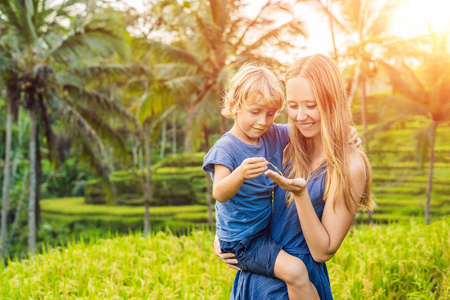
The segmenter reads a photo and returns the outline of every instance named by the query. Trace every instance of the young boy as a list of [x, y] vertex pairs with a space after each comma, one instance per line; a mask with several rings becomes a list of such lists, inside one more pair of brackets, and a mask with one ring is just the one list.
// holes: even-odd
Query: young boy
[[274, 118], [284, 107], [284, 88], [274, 74], [265, 67], [245, 64], [232, 79], [224, 103], [222, 114], [226, 117], [234, 119], [234, 126], [217, 141], [204, 158], [203, 170], [212, 173], [213, 183], [213, 195], [216, 200], [216, 216], [217, 234], [222, 252], [232, 252], [239, 262], [237, 266], [243, 270], [278, 278], [286, 282], [290, 299], [318, 299], [317, 291], [310, 281], [306, 267], [301, 260], [288, 254], [276, 243], [271, 239], [268, 228], [272, 206], [271, 200], [274, 182], [262, 173], [267, 170], [269, 162], [279, 170], [282, 170], [282, 159], [283, 151], [288, 141], [288, 125], [273, 124]]

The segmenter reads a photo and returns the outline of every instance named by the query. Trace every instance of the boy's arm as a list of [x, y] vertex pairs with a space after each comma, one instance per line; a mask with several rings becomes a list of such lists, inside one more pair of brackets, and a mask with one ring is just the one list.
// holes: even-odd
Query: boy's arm
[[263, 173], [267, 168], [268, 163], [264, 157], [254, 157], [252, 158], [248, 158], [243, 161], [241, 165], [232, 172], [229, 168], [223, 165], [215, 164], [214, 167], [214, 174], [213, 197], [218, 201], [224, 203], [233, 197], [241, 187], [245, 180], [254, 178], [263, 174]]

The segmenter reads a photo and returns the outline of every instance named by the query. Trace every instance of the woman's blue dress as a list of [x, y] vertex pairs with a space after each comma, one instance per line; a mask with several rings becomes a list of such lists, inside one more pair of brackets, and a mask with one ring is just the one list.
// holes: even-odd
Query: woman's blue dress
[[[327, 268], [325, 263], [318, 263], [313, 260], [304, 237], [302, 231], [294, 201], [288, 209], [286, 204], [285, 191], [277, 186], [274, 194], [273, 209], [270, 227], [271, 236], [277, 243], [281, 244], [286, 252], [300, 258], [305, 264], [309, 273], [310, 280], [315, 286], [321, 299], [333, 299], [331, 289]], [[289, 299], [286, 285], [282, 280], [270, 278], [266, 276], [243, 271], [238, 271], [235, 278], [231, 294], [230, 299], [255, 299], [259, 300], [272, 299]], [[324, 189], [324, 180], [326, 168], [323, 168], [309, 179], [307, 185], [308, 192], [319, 219], [321, 219], [325, 202], [323, 201]]]

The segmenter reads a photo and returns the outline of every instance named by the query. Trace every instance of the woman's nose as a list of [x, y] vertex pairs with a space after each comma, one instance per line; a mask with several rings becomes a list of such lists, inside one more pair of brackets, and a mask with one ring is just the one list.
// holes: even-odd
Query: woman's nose
[[307, 115], [304, 110], [305, 109], [299, 108], [297, 112], [297, 121], [304, 121], [307, 117]]

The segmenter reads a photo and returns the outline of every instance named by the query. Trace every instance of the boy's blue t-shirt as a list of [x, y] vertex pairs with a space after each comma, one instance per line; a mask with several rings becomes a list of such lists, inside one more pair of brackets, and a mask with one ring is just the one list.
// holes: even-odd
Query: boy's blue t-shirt
[[[245, 180], [238, 192], [229, 200], [223, 203], [216, 201], [216, 225], [217, 229], [216, 233], [220, 240], [229, 242], [238, 241], [251, 236], [259, 232], [268, 226], [270, 220], [272, 191], [274, 187], [274, 182], [264, 174], [255, 178]], [[260, 138], [257, 145], [253, 145], [247, 144], [237, 138], [229, 132], [225, 133], [214, 145], [204, 157], [203, 168], [204, 172], [211, 172], [212, 178], [214, 174], [214, 165], [218, 164], [226, 166], [232, 171], [241, 165], [242, 161], [251, 157], [263, 157], [274, 165], [280, 170], [282, 170], [282, 163], [283, 151], [288, 141], [288, 125], [273, 124], [269, 130]], [[268, 169], [274, 169], [269, 164]]]

